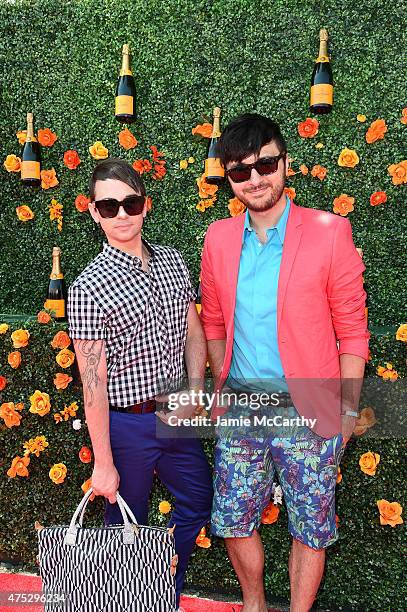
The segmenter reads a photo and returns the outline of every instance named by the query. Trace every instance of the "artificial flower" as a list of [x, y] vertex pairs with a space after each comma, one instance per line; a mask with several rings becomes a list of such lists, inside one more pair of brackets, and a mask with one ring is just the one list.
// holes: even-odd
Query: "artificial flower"
[[67, 471], [66, 465], [62, 463], [58, 463], [60, 464], [54, 464], [51, 468], [49, 472], [49, 476], [51, 480], [52, 480], [54, 484], [62, 484], [64, 481], [66, 477]]
[[403, 520], [401, 517], [403, 509], [401, 505], [397, 502], [389, 502], [385, 499], [377, 500], [377, 505], [379, 510], [380, 516], [380, 525], [389, 525], [394, 528], [396, 525], [403, 524]]
[[50, 412], [50, 399], [47, 393], [36, 390], [33, 395], [30, 396], [31, 408], [30, 406], [29, 412], [36, 414], [40, 416], [44, 416]]
[[119, 133], [119, 137], [118, 137], [120, 145], [125, 149], [128, 150], [135, 148], [138, 144], [137, 140], [130, 130], [126, 127]]
[[341, 194], [340, 196], [334, 199], [333, 204], [333, 212], [342, 216], [346, 216], [350, 212], [354, 210], [354, 206], [355, 198], [351, 197], [346, 194]]
[[41, 173], [41, 185], [42, 189], [47, 190], [58, 185], [59, 183], [54, 167], [49, 170], [42, 170]]
[[37, 135], [38, 141], [41, 146], [47, 147], [51, 147], [55, 143], [58, 138], [56, 134], [51, 130], [49, 128], [45, 128], [43, 129], [39, 129]]
[[318, 133], [319, 127], [319, 123], [317, 119], [311, 118], [307, 118], [305, 121], [298, 123], [297, 130], [298, 128], [298, 134], [303, 138], [312, 138]]
[[14, 348], [20, 348], [25, 347], [27, 346], [29, 341], [30, 335], [29, 331], [24, 329], [19, 329], [14, 331], [11, 335], [11, 339], [13, 343]]
[[89, 151], [92, 157], [97, 160], [105, 159], [107, 158], [109, 153], [107, 148], [105, 147], [101, 141], [96, 141], [93, 145], [89, 147]]
[[356, 151], [348, 148], [344, 148], [341, 152], [338, 159], [338, 165], [342, 167], [352, 168], [359, 164], [360, 159]]
[[14, 351], [8, 354], [8, 363], [13, 369], [17, 369], [20, 366], [21, 362], [21, 352], [19, 351]]
[[77, 151], [75, 150], [67, 150], [64, 154], [63, 159], [64, 163], [68, 169], [73, 170], [74, 170], [78, 167], [81, 162], [81, 160]]
[[28, 205], [23, 205], [16, 207], [16, 212], [18, 219], [24, 222], [31, 220], [34, 218], [34, 214], [31, 209]]
[[20, 172], [21, 170], [21, 159], [13, 154], [9, 154], [6, 158], [3, 164], [4, 168], [9, 172]]

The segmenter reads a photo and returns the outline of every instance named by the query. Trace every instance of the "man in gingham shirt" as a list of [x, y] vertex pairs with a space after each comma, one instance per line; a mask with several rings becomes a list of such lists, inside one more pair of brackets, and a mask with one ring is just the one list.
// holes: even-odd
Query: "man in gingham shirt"
[[[179, 559], [176, 577], [178, 605], [187, 563], [197, 535], [210, 518], [212, 483], [207, 461], [199, 440], [193, 437], [158, 434], [158, 429], [169, 430], [166, 414], [156, 411], [156, 397], [176, 387], [182, 379], [184, 358], [190, 383], [195, 386], [203, 383], [206, 360], [206, 343], [194, 302], [194, 293], [187, 268], [180, 253], [172, 248], [148, 244], [140, 235], [147, 209], [146, 192], [140, 176], [129, 164], [119, 159], [110, 159], [97, 164], [90, 181], [90, 214], [106, 235], [103, 251], [90, 263], [69, 288], [68, 307], [69, 331], [73, 340], [79, 368], [82, 377], [86, 418], [95, 457], [92, 486], [96, 494], [106, 496], [105, 524], [121, 523], [121, 514], [116, 501], [117, 489], [132, 509], [139, 523], [148, 524], [148, 500], [155, 470], [177, 501], [169, 526], [176, 524], [175, 545]], [[195, 407], [187, 406], [174, 411], [180, 418], [192, 416]]]

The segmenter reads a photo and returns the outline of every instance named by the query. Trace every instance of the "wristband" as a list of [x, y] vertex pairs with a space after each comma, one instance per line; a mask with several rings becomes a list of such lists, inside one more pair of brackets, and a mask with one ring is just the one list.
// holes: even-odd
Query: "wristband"
[[355, 411], [350, 410], [346, 410], [340, 414], [342, 415], [340, 416], [349, 416], [358, 418], [359, 417], [359, 413]]

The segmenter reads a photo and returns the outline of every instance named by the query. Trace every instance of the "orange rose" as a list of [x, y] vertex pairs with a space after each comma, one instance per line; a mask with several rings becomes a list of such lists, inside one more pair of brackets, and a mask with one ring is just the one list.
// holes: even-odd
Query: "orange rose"
[[270, 502], [262, 512], [261, 523], [266, 524], [271, 524], [277, 521], [278, 519], [279, 514], [280, 510], [279, 510], [278, 506], [271, 502]]
[[7, 384], [7, 380], [4, 376], [0, 376], [0, 391], [4, 390]]
[[132, 165], [135, 170], [141, 175], [145, 172], [149, 172], [152, 168], [152, 164], [151, 163], [148, 159], [143, 159], [145, 160], [138, 159], [140, 160], [135, 160]]
[[13, 343], [14, 348], [21, 348], [27, 346], [29, 341], [30, 334], [28, 330], [22, 329], [18, 329], [11, 334], [11, 339]]
[[341, 152], [338, 159], [338, 166], [352, 168], [359, 164], [360, 159], [359, 159], [358, 155], [355, 150], [344, 148]]
[[30, 458], [28, 456], [20, 457], [18, 456], [13, 459], [12, 464], [8, 471], [7, 470], [7, 475], [12, 478], [15, 478], [17, 475], [23, 477], [28, 477], [29, 474], [27, 468], [30, 462]]
[[339, 484], [342, 480], [342, 475], [340, 467], [338, 467], [336, 483]]
[[49, 476], [51, 480], [52, 480], [54, 484], [60, 484], [64, 482], [67, 473], [67, 469], [65, 464], [61, 463], [57, 464], [54, 464], [51, 468], [49, 472]]
[[399, 524], [404, 524], [401, 516], [403, 509], [401, 505], [397, 502], [389, 502], [383, 499], [377, 501], [377, 505], [380, 513], [380, 525], [390, 525], [392, 528]]
[[385, 192], [383, 191], [375, 191], [370, 197], [370, 202], [371, 206], [376, 206], [380, 204], [385, 203], [387, 200], [387, 196]]
[[301, 164], [299, 168], [300, 171], [304, 176], [308, 174], [309, 170], [308, 168], [305, 164]]
[[51, 343], [52, 348], [57, 349], [62, 349], [66, 348], [71, 344], [71, 340], [68, 334], [64, 331], [60, 331], [55, 334], [55, 335]]
[[333, 204], [333, 212], [342, 216], [346, 216], [350, 212], [354, 210], [354, 206], [353, 206], [355, 199], [350, 197], [346, 194], [341, 194], [340, 196], [334, 199]]
[[65, 165], [71, 170], [72, 170], [76, 169], [81, 162], [81, 161], [78, 154], [76, 150], [67, 150], [64, 154], [63, 160]]
[[388, 167], [388, 172], [392, 178], [392, 182], [394, 185], [398, 185], [402, 184], [407, 183], [407, 160], [404, 160], [398, 163], [393, 164]]
[[168, 514], [171, 510], [171, 505], [168, 501], [164, 500], [159, 503], [159, 512], [163, 514]]
[[376, 453], [369, 452], [364, 453], [359, 460], [359, 464], [361, 471], [368, 475], [373, 476], [376, 474], [377, 466], [380, 461], [380, 455]]
[[196, 125], [196, 127], [192, 129], [192, 135], [199, 135], [205, 138], [211, 138], [213, 128], [212, 124], [208, 123], [203, 123], [205, 124], [200, 124]]
[[16, 133], [16, 135], [18, 140], [20, 145], [26, 144], [25, 143], [27, 135], [27, 130], [21, 130]]
[[289, 199], [293, 201], [294, 200], [296, 196], [296, 192], [295, 188], [289, 187], [284, 188], [284, 190], [285, 194], [289, 197]]
[[66, 389], [69, 384], [73, 379], [72, 377], [66, 374], [62, 373], [57, 373], [55, 376], [54, 381], [53, 381], [56, 388], [57, 389]]
[[387, 127], [385, 121], [382, 119], [378, 119], [374, 121], [369, 127], [366, 133], [365, 137], [368, 144], [370, 144], [380, 139], [383, 139], [385, 134], [387, 131]]
[[41, 173], [41, 185], [42, 189], [46, 190], [56, 186], [60, 183], [59, 182], [57, 178], [56, 173], [54, 168], [49, 169], [51, 170], [42, 170]]
[[[88, 478], [81, 486], [81, 488], [84, 494], [90, 489], [92, 485], [91, 482], [91, 478]], [[95, 495], [93, 492], [89, 498], [89, 501], [93, 501], [95, 497]]]
[[7, 172], [20, 172], [21, 170], [21, 159], [18, 157], [12, 154], [6, 156], [6, 158], [3, 164]]
[[304, 121], [299, 123], [297, 127], [299, 135], [303, 138], [311, 138], [315, 136], [318, 132], [319, 128], [319, 123], [316, 119], [312, 118], [308, 118]]
[[88, 447], [84, 446], [80, 449], [79, 454], [79, 458], [81, 462], [86, 463], [90, 463], [92, 460], [92, 454], [91, 450]]
[[29, 412], [36, 414], [40, 416], [44, 416], [50, 412], [50, 399], [47, 393], [36, 390], [34, 394], [29, 398], [31, 403], [31, 408], [30, 406]]
[[318, 164], [313, 167], [311, 171], [311, 175], [315, 178], [317, 178], [322, 181], [326, 176], [327, 172], [326, 168]]
[[228, 207], [230, 214], [233, 217], [237, 216], [245, 212], [246, 208], [246, 206], [236, 197], [229, 200]]
[[97, 160], [106, 159], [108, 156], [108, 150], [103, 144], [101, 141], [96, 141], [93, 145], [89, 147], [89, 151], [93, 158]]
[[154, 172], [152, 178], [155, 180], [162, 180], [166, 174], [167, 171], [164, 165], [165, 163], [163, 160], [158, 163], [155, 164], [154, 168]]
[[0, 324], [0, 335], [6, 334], [9, 328], [9, 325], [5, 323], [1, 323], [3, 324]]
[[64, 348], [57, 354], [56, 359], [57, 362], [60, 367], [65, 368], [66, 368], [70, 367], [73, 363], [75, 359], [75, 355], [73, 352], [66, 348]]
[[28, 205], [22, 205], [17, 207], [16, 208], [16, 212], [18, 219], [25, 222], [26, 221], [32, 220], [34, 218], [34, 214]]
[[364, 434], [367, 430], [375, 425], [377, 421], [376, 420], [374, 410], [370, 407], [366, 407], [361, 410], [359, 417], [356, 422], [356, 425], [353, 433], [357, 436]]
[[401, 123], [403, 124], [407, 124], [407, 107], [402, 110], [402, 116], [400, 120]]
[[89, 203], [91, 202], [90, 198], [89, 198], [83, 194], [80, 194], [76, 197], [75, 202], [75, 206], [78, 211], [82, 213], [87, 211], [89, 207]]
[[57, 135], [48, 128], [44, 128], [46, 129], [39, 129], [38, 132], [38, 141], [42, 146], [47, 147], [51, 147], [55, 143], [58, 138]]
[[197, 177], [196, 181], [199, 191], [199, 197], [202, 198], [207, 198], [213, 196], [218, 190], [218, 186], [216, 185], [208, 184], [206, 181], [206, 176], [204, 172], [199, 179]]
[[138, 141], [137, 140], [130, 130], [126, 127], [119, 134], [119, 142], [121, 146], [127, 150], [133, 149], [134, 148], [138, 145]]
[[407, 342], [407, 324], [404, 324], [400, 325], [396, 333], [396, 340], [402, 341], [403, 342]]
[[37, 316], [37, 318], [38, 322], [42, 324], [46, 324], [50, 322], [51, 321], [51, 317], [48, 313], [44, 311], [40, 311]]
[[8, 363], [13, 369], [17, 369], [20, 366], [21, 362], [21, 355], [20, 351], [14, 351], [8, 354]]
[[14, 426], [19, 426], [22, 416], [16, 412], [15, 407], [13, 402], [3, 403], [0, 407], [0, 417], [4, 420], [5, 424], [8, 428], [12, 428]]

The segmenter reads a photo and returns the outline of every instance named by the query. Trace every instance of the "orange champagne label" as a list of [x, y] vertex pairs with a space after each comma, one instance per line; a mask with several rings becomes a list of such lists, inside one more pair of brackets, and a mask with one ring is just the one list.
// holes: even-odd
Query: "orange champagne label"
[[311, 98], [310, 105], [313, 106], [317, 104], [328, 104], [333, 105], [333, 86], [329, 84], [318, 84], [311, 87]]
[[207, 158], [205, 161], [205, 172], [206, 176], [215, 176], [224, 177], [225, 172], [223, 167], [220, 162], [220, 158]]
[[118, 115], [124, 114], [129, 115], [133, 115], [133, 98], [134, 97], [130, 96], [121, 95], [116, 97], [116, 103], [115, 114]]
[[40, 162], [36, 161], [22, 161], [21, 168], [21, 179], [40, 179]]
[[47, 299], [44, 304], [45, 308], [50, 310], [55, 311], [55, 316], [59, 318], [64, 318], [65, 316], [65, 301], [63, 300], [55, 300]]

